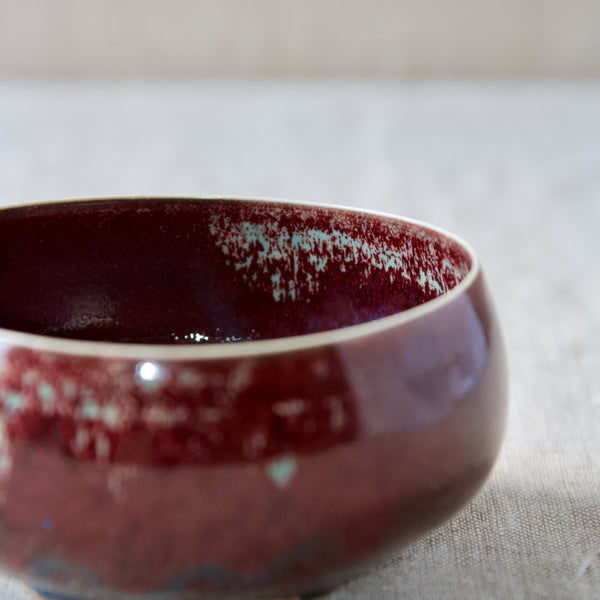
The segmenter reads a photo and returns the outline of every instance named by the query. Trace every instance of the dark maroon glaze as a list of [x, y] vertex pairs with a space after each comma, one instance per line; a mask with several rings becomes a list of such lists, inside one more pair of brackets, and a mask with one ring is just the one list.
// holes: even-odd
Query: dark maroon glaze
[[291, 211], [284, 206], [264, 203], [139, 200], [58, 204], [3, 210], [0, 220], [0, 327], [61, 337], [119, 342], [159, 343], [216, 342], [283, 337], [342, 327], [393, 314], [424, 302], [453, 287], [469, 270], [469, 256], [455, 243], [441, 236], [423, 235], [422, 229], [390, 219], [363, 214], [343, 213], [331, 208], [298, 207]]
[[[93, 600], [152, 598], [242, 597], [319, 590], [336, 584], [394, 546], [405, 544], [451, 515], [477, 491], [495, 460], [504, 427], [506, 397], [503, 349], [493, 311], [471, 255], [458, 242], [425, 227], [384, 216], [332, 208], [249, 201], [115, 200], [47, 205], [0, 211], [0, 326], [45, 336], [27, 336], [0, 331], [0, 525], [0, 561], [40, 588]], [[140, 345], [62, 340], [57, 337], [144, 343]], [[209, 342], [275, 339], [242, 344], [213, 345]], [[197, 346], [156, 346], [162, 342]], [[321, 335], [284, 338], [319, 331]]]

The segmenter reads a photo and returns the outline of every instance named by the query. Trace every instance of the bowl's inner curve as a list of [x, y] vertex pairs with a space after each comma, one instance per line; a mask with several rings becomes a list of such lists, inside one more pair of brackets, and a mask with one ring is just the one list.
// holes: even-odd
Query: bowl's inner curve
[[446, 292], [463, 279], [471, 267], [469, 254], [457, 243], [436, 232], [390, 218], [331, 208], [250, 201], [205, 201], [149, 199], [70, 202], [0, 210], [0, 327], [58, 337], [104, 341], [146, 343], [191, 343], [224, 342], [282, 337], [332, 329], [365, 322], [412, 308]]

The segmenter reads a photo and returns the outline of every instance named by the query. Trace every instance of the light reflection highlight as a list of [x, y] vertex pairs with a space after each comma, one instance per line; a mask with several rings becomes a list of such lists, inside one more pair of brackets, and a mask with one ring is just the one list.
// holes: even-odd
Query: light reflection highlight
[[136, 372], [139, 378], [146, 382], [153, 382], [157, 381], [160, 377], [160, 367], [156, 363], [150, 362], [141, 362], [136, 367]]

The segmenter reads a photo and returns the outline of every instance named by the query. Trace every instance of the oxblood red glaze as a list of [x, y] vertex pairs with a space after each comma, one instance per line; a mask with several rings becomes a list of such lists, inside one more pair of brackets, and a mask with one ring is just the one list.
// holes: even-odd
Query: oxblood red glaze
[[[186, 343], [185, 336], [195, 332], [210, 342], [284, 337], [342, 327], [390, 315], [420, 304], [438, 295], [441, 290], [418, 282], [422, 269], [440, 272], [440, 284], [451, 289], [469, 268], [469, 255], [456, 244], [440, 236], [419, 237], [419, 228], [387, 218], [366, 215], [352, 216], [331, 208], [297, 208], [291, 211], [284, 206], [261, 203], [164, 201], [147, 200], [130, 202], [94, 202], [46, 205], [3, 211], [0, 226], [1, 251], [0, 325], [11, 329], [78, 339], [147, 343]], [[394, 268], [402, 237], [410, 241], [410, 252], [422, 260], [406, 259], [406, 274], [395, 276]]]
[[[139, 199], [60, 203], [0, 210], [0, 327], [37, 336], [0, 332], [0, 490], [1, 512], [0, 558], [9, 569], [42, 589], [92, 600], [132, 598], [147, 592], [152, 598], [241, 597], [321, 590], [333, 586], [390, 548], [406, 543], [454, 513], [481, 486], [498, 452], [504, 426], [506, 397], [503, 348], [482, 278], [469, 251], [442, 233], [391, 217], [335, 208], [252, 201]], [[252, 343], [213, 345], [246, 340]]]

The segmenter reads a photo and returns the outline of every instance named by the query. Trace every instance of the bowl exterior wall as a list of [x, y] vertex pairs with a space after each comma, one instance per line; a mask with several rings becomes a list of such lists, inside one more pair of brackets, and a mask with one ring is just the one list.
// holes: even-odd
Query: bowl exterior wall
[[247, 597], [324, 589], [337, 584], [376, 558], [417, 538], [461, 508], [482, 485], [498, 453], [504, 429], [507, 397], [504, 347], [481, 275], [462, 293], [408, 321], [339, 342], [272, 354], [180, 361], [152, 361], [53, 353], [0, 342], [0, 427], [0, 559], [6, 571], [21, 576], [40, 589], [91, 600], [115, 600], [147, 594], [149, 598]]

